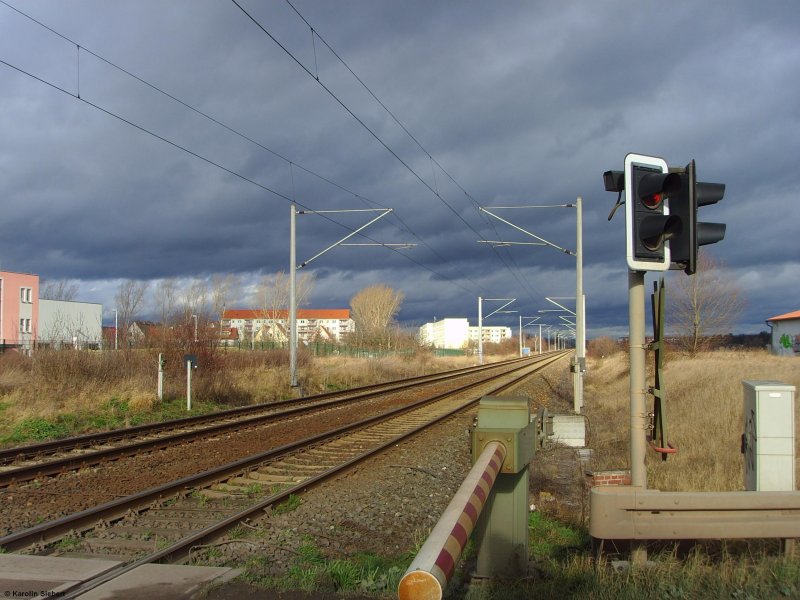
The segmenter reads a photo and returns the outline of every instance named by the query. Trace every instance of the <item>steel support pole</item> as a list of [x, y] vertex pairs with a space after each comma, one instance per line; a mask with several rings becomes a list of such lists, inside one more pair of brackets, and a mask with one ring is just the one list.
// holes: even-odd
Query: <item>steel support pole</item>
[[583, 298], [583, 271], [582, 228], [582, 197], [578, 196], [576, 202], [577, 223], [576, 234], [576, 324], [575, 353], [576, 359], [575, 372], [573, 373], [574, 403], [573, 409], [576, 414], [581, 412], [583, 405], [583, 371], [585, 367], [585, 310]]
[[479, 364], [482, 365], [484, 364], [483, 352], [482, 329], [482, 297], [478, 296], [478, 352]]
[[297, 317], [296, 294], [296, 272], [297, 268], [296, 253], [296, 207], [294, 203], [291, 203], [290, 210], [290, 266], [289, 333], [290, 369], [290, 386], [294, 388], [298, 386], [297, 377]]
[[542, 336], [542, 325], [540, 322], [539, 326], [538, 347], [538, 354], [541, 355], [543, 351]]
[[629, 346], [630, 368], [630, 457], [632, 486], [647, 488], [647, 476], [645, 464], [646, 444], [646, 436], [648, 421], [646, 406], [645, 321], [644, 303], [645, 299], [644, 272], [629, 271]]
[[523, 353], [523, 343], [522, 338], [523, 334], [522, 321], [522, 317], [520, 314], [519, 319], [519, 356], [522, 357]]

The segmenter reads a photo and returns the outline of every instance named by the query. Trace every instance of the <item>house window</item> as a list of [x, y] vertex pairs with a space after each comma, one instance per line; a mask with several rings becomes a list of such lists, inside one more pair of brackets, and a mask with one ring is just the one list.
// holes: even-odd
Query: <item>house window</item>
[[25, 320], [25, 333], [31, 333], [31, 319], [27, 318]]
[[25, 320], [26, 319], [22, 318], [18, 321], [20, 322], [20, 327], [19, 329], [20, 333], [24, 333], [25, 331]]
[[32, 288], [26, 287], [20, 287], [20, 299], [21, 303], [32, 303]]

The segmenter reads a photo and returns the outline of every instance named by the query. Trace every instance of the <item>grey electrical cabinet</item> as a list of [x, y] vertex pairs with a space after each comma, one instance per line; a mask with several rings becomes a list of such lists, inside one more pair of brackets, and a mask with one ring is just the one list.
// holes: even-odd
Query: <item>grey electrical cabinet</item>
[[795, 387], [776, 381], [743, 381], [744, 419], [744, 433], [742, 437], [742, 451], [744, 455], [744, 475], [745, 489], [749, 491], [795, 491], [795, 422], [794, 407]]

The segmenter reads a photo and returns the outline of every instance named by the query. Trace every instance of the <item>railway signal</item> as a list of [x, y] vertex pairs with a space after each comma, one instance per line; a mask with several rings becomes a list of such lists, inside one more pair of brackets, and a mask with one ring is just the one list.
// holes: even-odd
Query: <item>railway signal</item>
[[679, 175], [670, 173], [666, 162], [660, 158], [630, 153], [626, 156], [624, 175], [626, 214], [626, 255], [629, 268], [635, 271], [665, 271], [669, 269], [671, 260], [670, 247], [667, 242], [680, 233], [682, 229], [681, 219], [670, 214], [670, 198], [672, 194], [678, 192], [681, 180]]
[[726, 224], [718, 223], [697, 222], [697, 207], [715, 204], [724, 197], [725, 184], [702, 182], [696, 181], [696, 166], [693, 159], [686, 167], [683, 173], [679, 174], [680, 182], [678, 191], [670, 196], [670, 207], [672, 214], [681, 220], [682, 228], [670, 241], [672, 268], [683, 268], [687, 275], [695, 274], [698, 247], [718, 242], [725, 238]]

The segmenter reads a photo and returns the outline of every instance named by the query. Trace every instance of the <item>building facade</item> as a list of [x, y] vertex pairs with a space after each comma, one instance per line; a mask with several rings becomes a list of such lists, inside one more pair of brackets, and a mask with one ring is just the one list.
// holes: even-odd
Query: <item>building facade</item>
[[0, 344], [5, 348], [12, 347], [28, 352], [32, 350], [38, 329], [39, 307], [39, 275], [0, 271]]
[[771, 349], [773, 353], [781, 355], [792, 356], [796, 356], [800, 355], [800, 310], [780, 315], [767, 319], [766, 323], [771, 329]]
[[[271, 341], [283, 344], [288, 340], [288, 310], [238, 309], [229, 309], [224, 311], [221, 322], [222, 338], [229, 336], [232, 330], [238, 330], [239, 340], [256, 341]], [[318, 341], [339, 342], [343, 341], [346, 335], [355, 331], [355, 326], [348, 309], [297, 309], [297, 326], [298, 340], [304, 344]]]
[[447, 318], [430, 323], [427, 323], [419, 328], [419, 338], [420, 344], [436, 348], [447, 349], [463, 349], [467, 347], [469, 342], [469, 326], [467, 318]]
[[97, 303], [39, 299], [39, 310], [37, 338], [39, 343], [57, 347], [69, 345], [77, 349], [93, 348], [98, 349], [102, 346], [102, 305]]
[[[480, 329], [482, 332], [483, 343], [500, 343], [512, 337], [512, 331], [510, 327], [500, 326], [485, 326]], [[471, 342], [478, 343], [479, 335], [479, 327], [469, 327], [469, 338]]]

